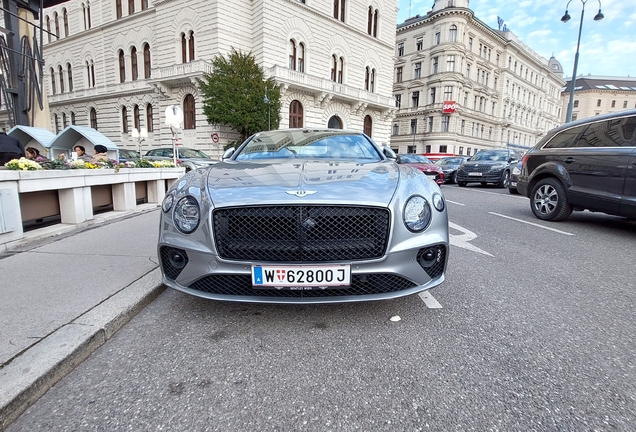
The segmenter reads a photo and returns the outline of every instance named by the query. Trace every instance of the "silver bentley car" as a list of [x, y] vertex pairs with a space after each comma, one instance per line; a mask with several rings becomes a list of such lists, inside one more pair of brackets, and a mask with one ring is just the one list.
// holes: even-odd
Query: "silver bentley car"
[[290, 129], [256, 133], [235, 149], [227, 150], [222, 161], [209, 167], [191, 171], [172, 186], [163, 200], [158, 248], [164, 284], [182, 292], [210, 299], [268, 303], [330, 303], [388, 299], [413, 294], [436, 286], [444, 281], [449, 252], [449, 232], [445, 201], [437, 184], [416, 168], [397, 164], [391, 148], [378, 146], [367, 136], [359, 132], [334, 129]]

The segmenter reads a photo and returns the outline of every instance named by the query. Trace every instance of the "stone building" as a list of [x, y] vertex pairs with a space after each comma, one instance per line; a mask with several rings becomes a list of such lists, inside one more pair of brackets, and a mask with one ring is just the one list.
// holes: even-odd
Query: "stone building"
[[44, 37], [45, 78], [52, 131], [56, 133], [71, 124], [94, 127], [121, 147], [137, 148], [137, 142], [132, 136], [132, 128], [148, 130], [148, 138], [142, 144], [142, 150], [172, 144], [173, 134], [165, 124], [165, 109], [171, 105], [181, 106], [184, 114], [183, 128], [178, 135], [180, 144], [198, 148], [218, 157], [227, 143], [238, 139], [238, 134], [224, 126], [207, 124], [196, 79], [211, 71], [211, 61], [216, 55], [229, 53], [233, 49], [252, 53], [268, 77], [272, 76], [282, 87], [281, 128], [292, 126], [313, 127], [338, 127], [365, 131], [379, 142], [388, 141], [395, 107], [392, 91], [397, 0], [369, 0], [362, 2], [347, 0], [238, 0], [231, 1], [183, 0], [70, 0], [44, 10], [44, 28], [51, 33]]
[[[576, 78], [572, 115], [572, 120], [587, 118], [592, 116], [624, 110], [636, 108], [636, 78], [627, 77], [584, 76]], [[563, 108], [562, 117], [562, 121], [565, 122], [570, 95], [571, 77], [563, 88], [562, 97]]]
[[392, 125], [391, 146], [401, 153], [424, 153], [437, 152], [470, 155], [479, 149], [511, 146], [528, 147], [533, 145], [550, 129], [560, 124], [561, 112], [562, 67], [556, 59], [546, 60], [522, 42], [511, 31], [493, 29], [475, 17], [468, 0], [435, 0], [432, 10], [422, 16], [418, 15], [397, 26], [395, 74], [393, 92], [399, 109]]

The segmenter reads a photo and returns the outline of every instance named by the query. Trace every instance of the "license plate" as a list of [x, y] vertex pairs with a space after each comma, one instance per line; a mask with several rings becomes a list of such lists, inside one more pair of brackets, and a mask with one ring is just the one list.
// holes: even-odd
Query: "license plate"
[[480, 172], [469, 172], [468, 175], [471, 176], [482, 176], [482, 173]]
[[323, 289], [350, 285], [350, 265], [325, 265], [323, 266], [252, 266], [252, 283], [254, 288], [296, 289], [300, 290]]

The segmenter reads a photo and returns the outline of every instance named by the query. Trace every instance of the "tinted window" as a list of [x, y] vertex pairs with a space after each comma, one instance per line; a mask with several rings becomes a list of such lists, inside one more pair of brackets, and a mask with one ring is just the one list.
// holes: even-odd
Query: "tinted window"
[[432, 162], [427, 158], [423, 156], [411, 154], [404, 154], [399, 156], [400, 158], [400, 162], [403, 163], [421, 163], [432, 164]]
[[509, 155], [508, 151], [501, 151], [493, 150], [495, 151], [485, 150], [481, 150], [470, 159], [472, 161], [508, 161]]
[[543, 148], [563, 148], [572, 147], [576, 145], [576, 139], [581, 133], [589, 125], [583, 125], [563, 131], [554, 136], [548, 143], [543, 146]]

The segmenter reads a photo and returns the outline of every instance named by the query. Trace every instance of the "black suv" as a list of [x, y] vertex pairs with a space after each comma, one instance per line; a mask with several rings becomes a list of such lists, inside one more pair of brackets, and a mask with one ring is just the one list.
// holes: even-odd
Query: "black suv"
[[523, 163], [517, 186], [518, 192], [530, 198], [532, 211], [538, 219], [556, 221], [566, 219], [573, 210], [587, 210], [632, 218], [636, 218], [636, 110], [630, 110], [585, 119], [569, 123], [552, 130], [532, 149], [523, 157]]
[[495, 149], [491, 150], [480, 150], [468, 160], [461, 164], [456, 173], [456, 181], [459, 187], [465, 187], [469, 182], [478, 182], [484, 185], [490, 183], [494, 183], [499, 187], [506, 188], [509, 186], [511, 169], [510, 164], [517, 161], [521, 158], [521, 154], [511, 149]]

